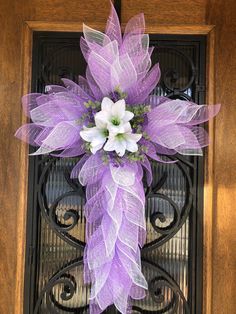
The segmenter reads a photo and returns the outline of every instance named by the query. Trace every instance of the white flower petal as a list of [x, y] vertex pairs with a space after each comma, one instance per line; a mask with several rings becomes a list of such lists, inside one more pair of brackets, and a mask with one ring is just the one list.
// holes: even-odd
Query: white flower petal
[[98, 127], [88, 128], [84, 127], [84, 130], [80, 131], [80, 135], [85, 141], [90, 142], [90, 149], [93, 154], [95, 154], [97, 150], [101, 149], [104, 144], [105, 143], [107, 138], [105, 134], [104, 135], [104, 130], [100, 129], [96, 128]]
[[115, 139], [113, 138], [109, 138], [104, 147], [104, 150], [107, 151], [111, 151], [115, 150]]
[[100, 131], [95, 127], [90, 128], [84, 127], [84, 129], [80, 131], [80, 135], [85, 141], [90, 142], [94, 139], [93, 138], [97, 136]]
[[127, 140], [137, 142], [141, 139], [142, 135], [143, 134], [139, 134], [129, 133], [130, 134], [126, 134], [126, 136]]
[[108, 139], [107, 143], [105, 144], [104, 149], [106, 151], [116, 151], [116, 152], [119, 156], [123, 156], [125, 153], [126, 148], [126, 144], [125, 140], [115, 139], [117, 138], [110, 138], [112, 139]]
[[118, 126], [113, 125], [112, 123], [108, 123], [107, 128], [109, 130], [109, 134], [111, 133], [113, 136], [120, 133], [124, 133], [125, 131], [124, 125], [122, 124]]
[[90, 149], [92, 153], [93, 154], [94, 154], [99, 150], [101, 149], [104, 143], [96, 144], [98, 145], [93, 145], [93, 142], [90, 147]]
[[129, 111], [125, 111], [125, 114], [123, 118], [123, 122], [127, 122], [131, 120], [134, 116], [134, 114], [133, 113]]
[[137, 152], [138, 150], [138, 146], [136, 142], [134, 141], [127, 140], [126, 143], [126, 149], [131, 152]]
[[104, 111], [99, 111], [101, 112], [96, 113], [94, 119], [95, 119], [95, 123], [97, 127], [103, 129], [107, 127], [107, 124], [109, 120], [110, 116], [108, 112]]
[[102, 111], [111, 112], [112, 108], [112, 107], [114, 104], [114, 103], [110, 98], [106, 97], [104, 97], [101, 104], [101, 109]]
[[132, 130], [131, 126], [129, 122], [128, 122], [123, 125], [124, 129], [124, 132], [127, 133], [131, 133], [132, 131]]
[[115, 150], [117, 154], [121, 157], [125, 154], [126, 146], [126, 141], [118, 140], [116, 141], [115, 142]]
[[113, 104], [112, 109], [112, 116], [117, 117], [121, 119], [124, 117], [125, 113], [125, 101], [126, 100], [122, 99]]
[[98, 136], [94, 138], [91, 142], [91, 143], [92, 146], [96, 146], [101, 144], [103, 145], [106, 141], [106, 137], [101, 135], [99, 136], [98, 134]]

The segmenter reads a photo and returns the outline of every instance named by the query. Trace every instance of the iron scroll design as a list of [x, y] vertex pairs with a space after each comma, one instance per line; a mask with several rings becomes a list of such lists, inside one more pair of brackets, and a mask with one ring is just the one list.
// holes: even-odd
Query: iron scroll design
[[185, 76], [185, 80], [181, 79], [181, 72], [179, 69], [172, 67], [167, 68], [162, 72], [161, 83], [162, 87], [166, 92], [166, 97], [173, 98], [179, 98], [185, 100], [191, 101], [192, 97], [187, 92], [191, 87], [196, 78], [197, 71], [192, 59], [186, 54], [177, 48], [165, 46], [160, 46], [158, 49], [159, 54], [169, 52], [167, 53], [176, 55], [182, 59], [182, 63], [184, 63], [187, 70], [188, 76]]
[[[68, 264], [64, 266], [50, 278], [45, 286], [41, 292], [35, 306], [34, 310], [34, 314], [36, 314], [39, 312], [41, 303], [46, 295], [46, 304], [48, 312], [58, 314], [57, 309], [65, 311], [69, 313], [83, 313], [84, 310], [88, 309], [89, 305], [86, 305], [82, 307], [69, 307], [64, 305], [59, 302], [61, 301], [69, 301], [75, 295], [77, 286], [75, 277], [67, 273], [74, 268], [83, 266], [83, 258], [77, 258]], [[53, 288], [57, 286], [57, 285], [61, 285], [63, 287], [63, 291], [60, 294], [60, 300], [56, 300], [54, 295]]]
[[[67, 273], [77, 267], [82, 267], [83, 263], [83, 258], [78, 258], [63, 267], [51, 277], [44, 288], [41, 292], [36, 304], [34, 311], [34, 314], [38, 314], [42, 300], [46, 295], [46, 304], [48, 313], [61, 314], [56, 309], [72, 313], [81, 314], [90, 307], [89, 305], [74, 307], [76, 306], [70, 307], [62, 304], [60, 301], [70, 301], [76, 294], [77, 285], [75, 277]], [[163, 289], [167, 287], [171, 291], [172, 295], [171, 300], [161, 308], [153, 310], [145, 310], [135, 304], [132, 308], [135, 313], [150, 314], [158, 314], [167, 313], [175, 314], [179, 304], [179, 302], [183, 302], [184, 309], [186, 314], [190, 314], [188, 303], [176, 281], [162, 268], [156, 264], [146, 260], [142, 259], [143, 266], [152, 268], [155, 272], [156, 276], [148, 282], [149, 293], [154, 303], [158, 304], [159, 308], [165, 300]], [[62, 292], [60, 293], [59, 300], [57, 300], [52, 289], [58, 285], [62, 285]]]
[[78, 185], [74, 184], [74, 182], [68, 178], [68, 173], [66, 172], [64, 173], [66, 181], [67, 181], [72, 189], [68, 192], [62, 194], [53, 201], [51, 205], [48, 204], [47, 196], [45, 190], [47, 182], [47, 179], [51, 170], [57, 159], [53, 157], [46, 157], [42, 159], [41, 164], [45, 164], [43, 170], [39, 179], [38, 190], [38, 202], [41, 212], [43, 216], [47, 222], [57, 235], [70, 245], [74, 247], [82, 249], [85, 247], [85, 243], [71, 235], [69, 231], [73, 229], [78, 223], [79, 215], [75, 210], [70, 209], [64, 213], [64, 219], [67, 223], [67, 221], [72, 220], [72, 222], [67, 224], [61, 222], [57, 215], [56, 211], [58, 203], [67, 197], [72, 195], [80, 197], [84, 197], [84, 193], [82, 187]]
[[[84, 188], [78, 184], [75, 184], [73, 180], [68, 177], [68, 172], [64, 172], [64, 176], [69, 185], [72, 189], [69, 191], [62, 194], [54, 200], [50, 206], [48, 205], [47, 196], [45, 192], [45, 188], [50, 170], [58, 159], [54, 157], [46, 157], [41, 161], [47, 161], [39, 180], [38, 189], [38, 200], [41, 211], [46, 220], [52, 228], [60, 237], [71, 245], [83, 249], [86, 243], [81, 240], [71, 236], [68, 232], [76, 226], [80, 215], [74, 210], [70, 209], [64, 213], [64, 220], [67, 221], [72, 218], [72, 222], [68, 224], [61, 223], [57, 215], [56, 211], [58, 203], [67, 197], [73, 195], [85, 199]], [[175, 159], [179, 161], [175, 165], [180, 168], [187, 181], [187, 190], [186, 197], [183, 208], [180, 208], [171, 198], [164, 194], [159, 193], [167, 178], [167, 173], [165, 172], [155, 185], [146, 189], [146, 198], [160, 198], [165, 200], [170, 204], [173, 209], [174, 215], [174, 219], [167, 227], [161, 228], [156, 225], [156, 220], [165, 221], [165, 215], [159, 211], [151, 214], [150, 221], [152, 226], [155, 231], [161, 234], [161, 237], [156, 241], [145, 244], [143, 251], [156, 248], [162, 245], [177, 233], [185, 221], [189, 213], [192, 203], [192, 195], [193, 195], [191, 178], [187, 166], [183, 164], [184, 158], [176, 155]], [[194, 167], [194, 165], [186, 160], [186, 164], [190, 167]]]
[[[70, 234], [69, 231], [76, 227], [79, 219], [79, 214], [75, 210], [70, 209], [65, 212], [63, 218], [66, 223], [62, 223], [57, 216], [57, 205], [62, 201], [69, 196], [76, 196], [85, 199], [85, 195], [84, 188], [69, 177], [69, 171], [64, 171], [64, 177], [71, 189], [71, 190], [62, 194], [58, 197], [57, 197], [49, 206], [45, 189], [50, 171], [58, 158], [54, 157], [46, 157], [42, 159], [41, 164], [46, 163], [39, 179], [38, 190], [38, 201], [42, 214], [50, 226], [56, 233], [56, 234], [70, 245], [80, 249], [84, 249], [86, 243]], [[191, 178], [188, 169], [188, 167], [194, 168], [194, 165], [180, 156], [168, 157], [177, 161], [176, 166], [181, 170], [187, 181], [186, 187], [187, 191], [184, 206], [181, 208], [168, 196], [159, 192], [165, 183], [168, 176], [166, 172], [164, 174], [155, 185], [148, 188], [146, 188], [146, 199], [155, 198], [164, 199], [170, 204], [173, 210], [173, 220], [168, 226], [162, 227], [158, 227], [156, 223], [158, 219], [162, 223], [166, 221], [165, 215], [159, 211], [151, 213], [150, 221], [153, 228], [157, 233], [161, 234], [161, 237], [151, 242], [147, 242], [142, 250], [144, 253], [148, 250], [155, 249], [162, 245], [177, 233], [184, 223], [189, 214], [192, 204], [192, 197], [193, 195]], [[72, 223], [67, 221], [72, 220]]]
[[[189, 218], [197, 193], [195, 179], [198, 173], [198, 165], [197, 158], [184, 157], [180, 155], [162, 157], [178, 161], [174, 164], [163, 166], [159, 164], [153, 164], [154, 176], [154, 181], [152, 187], [145, 187], [146, 193], [146, 214], [148, 227], [151, 234], [142, 250], [142, 265], [144, 274], [148, 273], [147, 279], [149, 287], [147, 294], [148, 303], [152, 304], [152, 308], [146, 304], [134, 302], [131, 313], [155, 314], [184, 313], [188, 314], [192, 313], [191, 301], [189, 297], [192, 291], [183, 292], [175, 276], [164, 268], [158, 260], [152, 260], [153, 254], [163, 248], [181, 229]], [[38, 168], [34, 187], [36, 191], [37, 205], [39, 212], [40, 220], [45, 220], [48, 227], [65, 244], [79, 253], [77, 257], [70, 260], [62, 260], [60, 265], [55, 268], [38, 291], [36, 286], [35, 300], [31, 311], [26, 314], [49, 313], [57, 314], [72, 313], [85, 314], [89, 313], [89, 305], [77, 300], [78, 292], [83, 284], [83, 278], [76, 273], [83, 273], [83, 252], [86, 244], [84, 238], [80, 237], [82, 233], [77, 233], [78, 228], [84, 228], [81, 222], [83, 218], [83, 205], [85, 201], [85, 190], [78, 181], [70, 178], [70, 173], [73, 166], [78, 160], [78, 158], [65, 159], [64, 165], [60, 158], [49, 156], [38, 158], [34, 166]], [[165, 44], [165, 40], [157, 40], [151, 38], [151, 44], [158, 46], [157, 51], [153, 58], [160, 62], [162, 78], [154, 93], [158, 95], [187, 100], [199, 100], [196, 87], [199, 83], [199, 72], [198, 65], [195, 59], [178, 46], [178, 42], [172, 45], [173, 38]], [[46, 53], [37, 71], [37, 89], [41, 92], [46, 84], [59, 84], [61, 77], [67, 77], [76, 81], [81, 65], [81, 59], [74, 67], [74, 56], [80, 52], [77, 40], [67, 41], [66, 33], [60, 45], [50, 46], [50, 53]], [[169, 186], [173, 172], [169, 172], [171, 167], [180, 176], [183, 183], [181, 201], [169, 191]], [[61, 177], [67, 189], [58, 189], [57, 193], [49, 196], [48, 184], [54, 180], [53, 175], [60, 162]], [[82, 206], [79, 211], [76, 206], [64, 206], [66, 200], [71, 198]], [[113, 308], [108, 313], [117, 313]], [[86, 303], [90, 296], [86, 295]], [[70, 56], [69, 61], [64, 56]], [[188, 274], [188, 281], [192, 274]]]
[[[193, 97], [190, 95], [188, 93], [197, 77], [197, 71], [193, 61], [189, 56], [179, 49], [169, 46], [158, 46], [158, 55], [165, 54], [174, 55], [178, 57], [179, 60], [181, 60], [181, 65], [184, 64], [186, 73], [188, 73], [183, 80], [181, 69], [174, 65], [160, 70], [162, 74], [161, 79], [160, 86], [166, 97], [173, 98], [179, 98], [185, 100], [191, 101]], [[54, 83], [61, 84], [61, 79], [65, 77], [74, 81], [77, 81], [77, 76], [70, 60], [66, 66], [62, 66], [58, 64], [58, 59], [60, 59], [62, 55], [73, 51], [75, 55], [80, 53], [80, 47], [76, 44], [67, 44], [52, 52], [46, 59], [42, 65], [41, 74], [41, 85], [44, 86], [52, 83], [54, 79]], [[155, 42], [152, 44], [156, 45]]]
[[146, 194], [146, 199], [155, 198], [163, 199], [169, 203], [172, 209], [173, 213], [173, 219], [167, 226], [163, 227], [159, 227], [156, 222], [159, 220], [163, 224], [166, 220], [165, 214], [160, 211], [155, 211], [151, 214], [150, 219], [151, 225], [155, 231], [161, 235], [159, 238], [151, 242], [147, 242], [143, 247], [142, 252], [144, 253], [149, 250], [153, 250], [161, 246], [165, 243], [171, 238], [178, 232], [185, 222], [189, 214], [192, 205], [193, 199], [193, 186], [188, 167], [193, 168], [196, 166], [184, 158], [179, 155], [174, 156], [170, 156], [167, 158], [178, 161], [175, 165], [180, 169], [184, 176], [186, 180], [186, 191], [187, 191], [183, 207], [181, 208], [177, 205], [175, 201], [168, 196], [162, 193], [159, 193], [159, 191], [165, 183], [168, 176], [166, 171], [164, 174], [158, 181], [155, 185], [147, 189]]
[[[155, 272], [156, 276], [148, 282], [148, 286], [150, 295], [155, 304], [157, 304], [161, 307], [159, 309], [151, 310], [144, 310], [138, 306], [133, 306], [133, 311], [144, 314], [160, 314], [164, 313], [175, 314], [179, 306], [179, 302], [183, 302], [183, 307], [186, 314], [190, 314], [190, 310], [186, 299], [178, 284], [176, 282], [163, 268], [154, 263], [142, 258], [142, 265], [145, 267], [152, 268]], [[165, 300], [165, 296], [163, 292], [164, 288], [168, 288], [171, 292], [172, 296], [168, 303], [164, 305], [163, 304]]]
[[[166, 171], [155, 184], [146, 189], [146, 199], [150, 198], [163, 199], [169, 203], [173, 210], [173, 221], [167, 226], [163, 228], [157, 226], [156, 221], [160, 220], [161, 222], [165, 221], [165, 214], [159, 212], [153, 212], [150, 216], [150, 223], [156, 233], [162, 236], [150, 242], [146, 243], [142, 250], [142, 264], [155, 270], [155, 277], [150, 280], [149, 285], [149, 293], [153, 301], [160, 307], [164, 301], [164, 296], [161, 292], [164, 287], [167, 287], [173, 295], [171, 300], [161, 308], [159, 308], [154, 311], [142, 309], [135, 304], [133, 310], [140, 313], [175, 313], [179, 303], [182, 299], [186, 313], [190, 313], [187, 302], [176, 281], [162, 268], [148, 259], [146, 253], [155, 249], [161, 246], [177, 233], [188, 217], [192, 202], [192, 186], [191, 179], [188, 168], [192, 168], [193, 164], [179, 156], [173, 156], [178, 162], [174, 165], [181, 170], [186, 179], [188, 192], [182, 209], [168, 196], [160, 192], [168, 177]], [[59, 158], [53, 157], [45, 157], [40, 161], [43, 168], [38, 185], [38, 202], [43, 216], [56, 234], [62, 239], [70, 245], [83, 251], [85, 246], [85, 242], [71, 235], [71, 231], [78, 226], [79, 215], [75, 210], [69, 209], [63, 214], [64, 222], [61, 222], [61, 217], [57, 217], [57, 205], [67, 197], [72, 196], [85, 199], [85, 195], [83, 187], [79, 185], [77, 181], [69, 177], [70, 168], [63, 172], [64, 177], [70, 190], [57, 197], [49, 203], [47, 198], [46, 187], [50, 174]], [[83, 257], [81, 257], [65, 265], [50, 278], [39, 296], [34, 310], [34, 314], [38, 313], [42, 301], [45, 296], [47, 309], [51, 313], [60, 314], [60, 310], [70, 313], [82, 313], [87, 309], [88, 305], [81, 307], [70, 307], [60, 303], [61, 299], [65, 303], [75, 296], [77, 284], [76, 277], [69, 273], [74, 267], [82, 267], [83, 263]], [[60, 300], [57, 300], [54, 295], [53, 290], [57, 285], [63, 286], [63, 290], [60, 294]]]

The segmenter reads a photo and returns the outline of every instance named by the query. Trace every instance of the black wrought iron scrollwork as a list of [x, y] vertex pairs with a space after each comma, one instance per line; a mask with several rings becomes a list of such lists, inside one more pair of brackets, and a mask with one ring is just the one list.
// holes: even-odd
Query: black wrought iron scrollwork
[[[85, 243], [74, 237], [69, 232], [77, 225], [79, 218], [79, 213], [72, 209], [67, 209], [63, 215], [64, 222], [59, 219], [57, 215], [58, 204], [67, 197], [72, 196], [84, 197], [84, 191], [77, 181], [71, 180], [69, 174], [71, 169], [63, 170], [64, 178], [71, 190], [57, 197], [49, 206], [45, 189], [50, 174], [58, 159], [53, 157], [46, 157], [44, 162], [41, 162], [43, 169], [39, 180], [38, 193], [40, 207], [43, 215], [51, 227], [58, 235], [61, 238], [69, 244], [76, 247], [84, 248]], [[172, 158], [179, 158], [179, 162], [174, 165], [182, 171], [187, 183], [188, 194], [187, 192], [184, 207], [180, 208], [170, 197], [165, 195], [160, 192], [168, 177], [166, 170], [152, 189], [147, 190], [146, 195], [147, 199], [155, 198], [164, 200], [169, 203], [173, 211], [173, 221], [164, 227], [158, 226], [157, 221], [164, 223], [166, 220], [165, 214], [160, 211], [153, 212], [150, 216], [150, 221], [153, 228], [157, 234], [162, 234], [159, 238], [145, 245], [142, 252], [143, 257], [148, 250], [152, 250], [160, 246], [167, 241], [180, 229], [188, 215], [192, 202], [192, 183], [188, 168], [194, 167], [187, 159], [184, 165], [185, 160], [181, 157], [176, 156]], [[67, 312], [78, 313], [82, 308], [71, 308], [66, 306], [56, 299], [53, 293], [54, 286], [62, 285], [64, 289], [60, 296], [61, 301], [70, 300], [75, 293], [76, 289], [75, 279], [65, 273], [66, 269], [60, 271], [60, 275], [56, 274], [51, 278], [45, 288], [42, 292], [41, 299], [45, 297], [48, 310], [52, 311], [57, 314], [57, 309]], [[173, 296], [171, 300], [160, 310], [141, 312], [142, 313], [175, 313], [176, 307], [178, 307], [179, 293], [176, 293], [176, 285], [174, 290], [170, 283], [170, 279], [167, 275], [162, 273], [154, 278], [149, 282], [149, 291], [154, 302], [160, 305], [166, 302], [163, 292], [163, 287], [166, 287], [172, 291]], [[159, 271], [161, 273], [160, 268], [156, 267]], [[147, 261], [145, 265], [149, 265]]]
[[164, 214], [160, 211], [155, 212], [151, 214], [150, 219], [151, 224], [154, 230], [159, 233], [163, 235], [165, 235], [169, 234], [171, 230], [175, 229], [178, 225], [180, 221], [181, 217], [180, 209], [179, 208], [177, 204], [169, 197], [165, 195], [159, 193], [155, 193], [155, 195], [150, 196], [152, 197], [162, 199], [168, 202], [173, 210], [174, 216], [172, 221], [168, 226], [164, 227], [159, 227], [156, 222], [158, 220], [162, 223], [166, 222], [166, 218]]
[[73, 220], [72, 221], [72, 222], [68, 224], [65, 224], [61, 223], [57, 216], [56, 212], [58, 204], [60, 201], [69, 196], [80, 195], [77, 191], [73, 191], [65, 193], [64, 193], [57, 198], [52, 204], [49, 209], [49, 217], [51, 225], [52, 226], [59, 231], [69, 231], [73, 229], [76, 226], [79, 219], [79, 215], [78, 212], [72, 209], [65, 211], [63, 217], [65, 221]]
[[146, 194], [147, 200], [152, 198], [165, 200], [169, 204], [172, 209], [173, 213], [173, 218], [171, 222], [167, 226], [163, 227], [158, 226], [157, 221], [162, 223], [166, 222], [166, 218], [164, 213], [161, 210], [155, 211], [150, 215], [150, 222], [153, 228], [157, 233], [161, 234], [161, 236], [152, 242], [146, 243], [143, 249], [143, 253], [147, 252], [148, 250], [152, 250], [157, 248], [164, 244], [178, 232], [185, 222], [189, 214], [192, 205], [193, 195], [193, 186], [188, 167], [192, 168], [193, 166], [187, 159], [184, 165], [184, 158], [179, 156], [173, 157], [169, 156], [170, 159], [175, 159], [179, 160], [175, 165], [180, 169], [184, 176], [186, 180], [186, 197], [183, 208], [181, 208], [167, 195], [158, 192], [164, 184], [167, 178], [166, 172], [160, 179], [155, 186], [148, 190], [148, 193]]
[[[197, 172], [195, 158], [187, 158], [179, 155], [167, 158], [179, 160], [176, 164], [170, 167], [175, 167], [176, 173], [180, 173], [184, 183], [183, 187], [177, 186], [181, 191], [181, 203], [171, 193], [167, 193], [169, 180], [172, 175], [169, 166], [163, 167], [156, 165], [160, 178], [154, 177], [154, 185], [146, 189], [146, 197], [148, 205], [146, 211], [147, 223], [151, 236], [142, 250], [142, 266], [146, 269], [149, 288], [147, 294], [148, 301], [144, 300], [143, 303], [134, 302], [132, 313], [153, 314], [174, 314], [179, 313], [190, 314], [189, 302], [191, 291], [183, 294], [174, 273], [168, 272], [160, 266], [162, 261], [153, 261], [153, 256], [157, 256], [162, 249], [161, 247], [174, 237], [187, 221], [197, 192], [193, 182]], [[88, 297], [89, 293], [86, 289], [86, 296], [83, 304], [77, 307], [77, 299], [78, 289], [84, 284], [79, 279], [74, 270], [80, 267], [82, 272], [85, 241], [76, 237], [76, 230], [84, 228], [83, 205], [78, 211], [76, 206], [71, 206], [70, 199], [78, 198], [80, 205], [85, 198], [85, 188], [80, 185], [78, 180], [74, 180], [70, 178], [72, 159], [61, 164], [60, 175], [65, 183], [66, 189], [55, 193], [48, 189], [47, 183], [59, 179], [51, 173], [57, 172], [58, 158], [47, 156], [37, 161], [36, 166], [38, 170], [37, 177], [37, 196], [40, 212], [50, 228], [53, 232], [69, 246], [60, 249], [73, 249], [73, 257], [68, 257], [72, 262], [60, 261], [59, 266], [55, 263], [55, 268], [60, 268], [49, 278], [44, 274], [47, 283], [38, 291], [36, 303], [31, 307], [34, 307], [34, 314], [45, 313], [61, 314], [68, 313], [84, 314], [89, 312]], [[194, 100], [195, 85], [198, 75], [198, 65], [186, 50], [180, 48], [178, 42], [167, 47], [164, 39], [158, 48], [158, 54], [165, 56], [168, 53], [168, 58], [163, 57], [164, 63], [160, 63], [162, 72], [162, 80], [155, 91], [158, 95], [189, 100]], [[76, 81], [79, 67], [84, 64], [71, 59], [71, 51], [80, 53], [78, 41], [64, 41], [64, 36], [62, 42], [59, 46], [52, 47], [39, 66], [39, 79], [41, 83], [40, 92], [48, 84], [58, 84], [63, 76]], [[189, 252], [187, 247], [187, 252], [185, 256], [187, 262]], [[117, 313], [111, 309], [109, 313]], [[170, 258], [165, 255], [166, 261]], [[74, 259], [77, 253], [79, 257]], [[147, 307], [144, 302], [149, 303]]]
[[162, 72], [161, 84], [165, 92], [167, 97], [172, 98], [180, 98], [186, 100], [191, 100], [191, 96], [189, 96], [186, 92], [192, 85], [195, 79], [196, 75], [196, 68], [192, 59], [188, 55], [184, 53], [179, 49], [171, 47], [165, 47], [158, 47], [158, 53], [165, 53], [165, 52], [174, 54], [175, 58], [177, 56], [182, 59], [183, 59], [189, 71], [189, 79], [184, 82], [182, 75], [183, 71], [181, 72], [176, 68], [171, 67], [166, 69]]
[[54, 285], [51, 290], [46, 292], [46, 304], [47, 308], [50, 312], [57, 313], [58, 313], [56, 309], [65, 310], [67, 311], [69, 308], [61, 304], [57, 301], [55, 296], [53, 292], [53, 288], [57, 286], [62, 285], [63, 286], [63, 290], [60, 294], [60, 300], [63, 301], [68, 301], [74, 297], [76, 290], [76, 282], [74, 277], [66, 274], [65, 274], [55, 281]]
[[[67, 265], [64, 266], [50, 278], [40, 294], [34, 309], [34, 314], [36, 314], [39, 312], [41, 304], [46, 296], [46, 305], [48, 313], [59, 314], [58, 310], [62, 310], [71, 313], [83, 313], [83, 310], [87, 309], [88, 305], [80, 307], [80, 306], [76, 307], [72, 307], [62, 304], [63, 301], [69, 301], [75, 296], [77, 288], [77, 284], [75, 276], [68, 273], [77, 267], [83, 267], [83, 261], [82, 257], [77, 259], [72, 261]], [[59, 300], [56, 298], [53, 290], [60, 285], [63, 289], [59, 296]]]
[[[154, 310], [155, 311], [141, 308], [137, 305], [133, 306], [133, 311], [144, 314], [164, 314], [162, 313], [175, 314], [177, 311], [181, 301], [186, 314], [190, 314], [189, 306], [185, 297], [179, 286], [173, 278], [161, 267], [156, 264], [145, 259], [142, 259], [142, 265], [147, 268], [152, 269], [155, 275], [148, 283], [148, 291], [150, 296], [152, 300], [158, 307]], [[163, 290], [167, 288], [170, 292], [169, 295], [171, 296], [170, 299], [166, 300], [166, 294]]]
[[57, 49], [53, 50], [47, 58], [42, 65], [42, 76], [43, 84], [45, 85], [52, 84], [52, 73], [53, 75], [53, 83], [61, 84], [60, 80], [63, 78], [67, 78], [72, 80], [75, 81], [77, 80], [77, 75], [75, 67], [74, 68], [73, 63], [64, 65], [58, 64], [58, 60], [60, 60], [61, 56], [65, 55], [67, 53], [65, 52], [70, 52], [74, 51], [76, 54], [80, 54], [80, 49], [79, 44], [67, 44]]
[[70, 196], [76, 196], [81, 198], [85, 197], [82, 187], [72, 182], [72, 180], [68, 178], [67, 171], [63, 173], [67, 182], [70, 182], [69, 186], [74, 190], [64, 193], [55, 199], [49, 207], [48, 204], [47, 196], [45, 191], [48, 178], [51, 170], [55, 163], [59, 159], [52, 157], [50, 158], [46, 157], [44, 166], [43, 170], [39, 179], [38, 190], [38, 200], [39, 204], [42, 214], [48, 223], [51, 227], [56, 233], [56, 234], [70, 245], [74, 246], [74, 247], [83, 249], [86, 243], [73, 236], [69, 233], [75, 226], [76, 228], [79, 218], [78, 212], [72, 209], [65, 210], [63, 217], [67, 224], [61, 222], [56, 213], [59, 202]]
[[65, 169], [63, 173], [64, 175], [64, 177], [69, 186], [73, 189], [71, 190], [77, 191], [81, 197], [85, 199], [86, 195], [85, 197], [85, 187], [81, 185], [77, 179], [76, 180], [72, 180], [71, 177], [71, 171], [72, 169], [68, 167], [68, 168]]

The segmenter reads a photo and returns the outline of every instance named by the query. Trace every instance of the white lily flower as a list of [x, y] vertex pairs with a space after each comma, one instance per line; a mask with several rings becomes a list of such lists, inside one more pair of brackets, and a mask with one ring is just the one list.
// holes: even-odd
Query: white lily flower
[[125, 124], [130, 123], [128, 123], [134, 116], [133, 112], [127, 111], [125, 109], [125, 100], [123, 99], [118, 101], [114, 103], [112, 100], [107, 97], [104, 97], [101, 104], [101, 111], [96, 114], [95, 117], [95, 123], [97, 127], [102, 128], [106, 128], [110, 131], [108, 132], [117, 133], [123, 133], [125, 129]]
[[104, 147], [105, 152], [106, 151], [116, 151], [116, 152], [120, 157], [124, 156], [126, 149], [130, 152], [134, 152], [138, 151], [138, 147], [137, 142], [141, 139], [142, 135], [143, 134], [136, 134], [132, 133], [132, 131], [131, 127], [129, 123], [125, 123], [127, 124], [124, 124], [124, 132], [122, 133], [114, 133], [110, 132], [108, 140]]
[[[129, 122], [135, 115], [131, 112], [125, 110], [125, 100], [123, 99], [118, 101], [114, 103], [112, 100], [107, 97], [104, 97], [101, 104], [101, 111], [95, 114], [95, 127], [90, 128], [84, 127], [80, 132], [81, 137], [86, 141], [90, 143], [90, 151], [94, 154], [104, 146], [104, 150], [109, 151], [115, 151], [119, 156], [123, 156], [126, 150], [132, 152], [136, 152], [138, 148], [137, 142], [141, 139], [142, 135], [132, 133], [132, 129]], [[108, 142], [105, 144], [106, 140]]]
[[107, 139], [108, 133], [107, 129], [95, 127], [90, 128], [84, 127], [83, 126], [83, 130], [80, 131], [80, 135], [85, 141], [90, 142], [90, 149], [92, 153], [93, 154], [94, 154], [103, 147], [103, 146]]

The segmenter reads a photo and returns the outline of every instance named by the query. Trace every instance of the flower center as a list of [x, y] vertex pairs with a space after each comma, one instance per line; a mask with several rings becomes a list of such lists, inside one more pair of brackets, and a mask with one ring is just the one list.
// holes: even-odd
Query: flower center
[[114, 117], [111, 119], [111, 123], [116, 126], [119, 126], [120, 124], [120, 119], [118, 117]]
[[103, 129], [102, 132], [102, 134], [106, 137], [110, 136], [109, 135], [109, 131], [107, 129]]
[[117, 139], [121, 141], [124, 139], [124, 133], [118, 133], [116, 136]]

